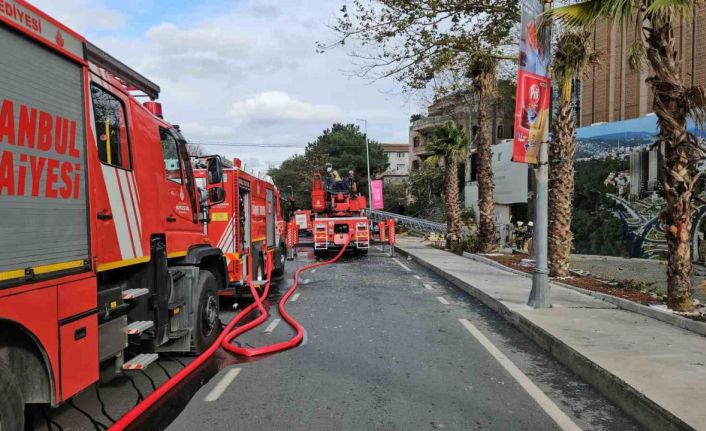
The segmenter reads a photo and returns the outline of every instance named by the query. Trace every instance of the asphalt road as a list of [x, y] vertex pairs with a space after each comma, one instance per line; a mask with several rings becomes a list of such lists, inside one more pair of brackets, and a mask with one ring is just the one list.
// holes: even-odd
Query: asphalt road
[[[222, 363], [220, 372], [203, 386], [168, 429], [174, 431], [202, 429], [295, 430], [398, 430], [437, 429], [462, 430], [543, 430], [562, 429], [625, 430], [640, 429], [631, 419], [489, 309], [412, 262], [393, 259], [373, 249], [367, 258], [345, 257], [342, 262], [304, 275], [299, 297], [287, 309], [308, 329], [304, 344], [295, 349], [250, 362], [230, 364]], [[273, 306], [274, 317], [238, 342], [255, 346], [285, 340], [293, 334], [284, 322], [274, 323], [277, 316]], [[286, 280], [279, 287], [280, 294], [289, 286]], [[302, 257], [296, 264], [301, 265], [308, 259]]]

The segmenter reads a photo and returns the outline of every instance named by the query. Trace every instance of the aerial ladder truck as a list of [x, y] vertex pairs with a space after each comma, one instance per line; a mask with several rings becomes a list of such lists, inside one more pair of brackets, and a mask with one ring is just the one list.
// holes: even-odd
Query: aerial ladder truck
[[314, 248], [316, 256], [322, 256], [331, 250], [339, 250], [350, 240], [348, 249], [360, 254], [367, 254], [370, 246], [370, 223], [365, 213], [367, 201], [365, 197], [357, 193], [355, 183], [351, 175], [341, 180], [330, 174], [324, 179], [320, 173], [315, 173], [312, 182], [312, 210], [314, 214], [313, 226]]

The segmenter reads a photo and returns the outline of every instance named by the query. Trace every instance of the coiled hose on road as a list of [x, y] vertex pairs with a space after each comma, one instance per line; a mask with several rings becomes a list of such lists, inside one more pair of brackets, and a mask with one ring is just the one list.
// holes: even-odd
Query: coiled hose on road
[[[315, 263], [301, 267], [295, 273], [293, 285], [281, 299], [278, 308], [281, 316], [296, 332], [295, 336], [287, 341], [256, 348], [244, 348], [231, 344], [236, 337], [255, 328], [267, 320], [269, 316], [262, 303], [269, 293], [272, 268], [271, 258], [268, 254], [267, 265], [267, 280], [262, 295], [258, 296], [255, 286], [250, 282], [250, 287], [254, 302], [237, 314], [226, 326], [218, 338], [209, 348], [170, 379], [168, 380], [132, 409], [126, 413], [110, 427], [109, 431], [120, 431], [124, 430], [161, 399], [171, 390], [195, 371], [211, 357], [221, 346], [226, 350], [239, 355], [250, 357], [273, 353], [293, 348], [300, 344], [303, 338], [304, 328], [287, 313], [285, 305], [291, 296], [298, 287], [300, 274], [311, 269], [332, 264], [338, 261], [346, 250], [350, 242], [350, 239], [335, 257], [328, 261]], [[234, 328], [239, 322], [256, 308], [260, 311], [260, 315], [256, 319], [240, 327]]]

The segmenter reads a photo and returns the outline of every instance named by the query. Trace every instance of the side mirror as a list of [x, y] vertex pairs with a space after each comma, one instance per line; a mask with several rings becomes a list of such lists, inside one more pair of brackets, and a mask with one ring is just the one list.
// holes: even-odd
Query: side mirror
[[224, 169], [223, 162], [219, 156], [207, 158], [208, 184], [210, 185], [223, 183]]
[[225, 190], [221, 187], [214, 187], [209, 189], [208, 193], [209, 197], [209, 203], [211, 206], [219, 204], [225, 201], [226, 197]]

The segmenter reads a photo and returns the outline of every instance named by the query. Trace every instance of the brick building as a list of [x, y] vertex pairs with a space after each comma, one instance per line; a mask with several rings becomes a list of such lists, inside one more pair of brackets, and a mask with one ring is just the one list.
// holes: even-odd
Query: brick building
[[[641, 71], [632, 70], [629, 64], [629, 49], [637, 37], [635, 22], [623, 29], [620, 25], [611, 25], [607, 23], [599, 23], [592, 35], [594, 48], [601, 53], [601, 65], [596, 67], [582, 80], [581, 95], [580, 123], [583, 128], [597, 123], [619, 121], [642, 117], [652, 112], [652, 96], [650, 88], [645, 81], [648, 76], [648, 67], [643, 67]], [[706, 19], [706, 6], [694, 6], [693, 19], [686, 21], [682, 20], [677, 27], [675, 33], [681, 68], [682, 78], [687, 85], [706, 85]]]

